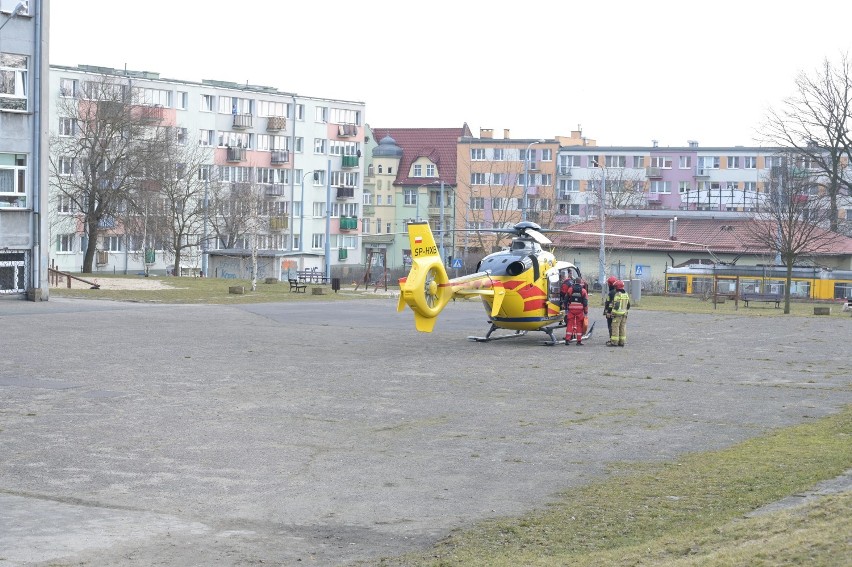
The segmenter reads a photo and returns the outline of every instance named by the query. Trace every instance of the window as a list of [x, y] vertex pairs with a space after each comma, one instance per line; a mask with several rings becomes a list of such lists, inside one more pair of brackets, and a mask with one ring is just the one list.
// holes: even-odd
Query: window
[[558, 186], [558, 198], [563, 199], [568, 198], [568, 193], [572, 193], [579, 192], [580, 186], [580, 180], [572, 180], [560, 179]]
[[122, 247], [121, 243], [122, 237], [120, 236], [105, 236], [103, 239], [103, 249], [110, 251], [121, 251]]
[[487, 185], [487, 173], [471, 173], [471, 185]]
[[671, 182], [667, 181], [653, 180], [650, 184], [649, 192], [653, 194], [655, 193], [664, 194], [671, 194]]
[[633, 156], [632, 161], [633, 159], [633, 167], [636, 168], [641, 168], [645, 167], [645, 156]]
[[767, 156], [765, 159], [765, 168], [780, 167], [783, 165], [783, 157], [779, 156]]
[[740, 156], [727, 156], [727, 169], [740, 169]]
[[720, 156], [698, 156], [698, 169], [719, 169], [720, 165]]
[[257, 134], [257, 145], [256, 149], [262, 151], [285, 150], [289, 150], [289, 139], [285, 136], [275, 135]]
[[201, 129], [199, 132], [199, 145], [204, 146], [213, 146], [214, 142], [215, 130], [209, 130]]
[[541, 161], [552, 161], [552, 149], [548, 148], [545, 148], [540, 150], [541, 156]]
[[74, 167], [74, 159], [70, 157], [63, 157], [65, 156], [59, 158], [57, 174], [61, 176], [69, 176], [73, 173]]
[[665, 169], [672, 169], [672, 158], [665, 156], [652, 156], [650, 159], [650, 167], [653, 167]]
[[215, 101], [215, 97], [212, 95], [208, 95], [202, 94], [200, 100], [200, 110], [204, 112], [213, 112], [215, 107], [214, 105]]
[[493, 149], [493, 159], [496, 161], [504, 161], [505, 159], [505, 150], [501, 148], [497, 148]]
[[64, 78], [60, 78], [60, 96], [67, 98], [74, 98], [77, 96], [78, 88], [78, 81], [74, 79]]
[[470, 202], [470, 210], [484, 210], [485, 206], [485, 197], [471, 197]]
[[28, 60], [27, 56], [4, 53], [0, 53], [0, 110], [19, 111], [28, 111], [28, 81], [27, 76]]
[[320, 123], [324, 123], [328, 122], [328, 107], [315, 107], [315, 121]]
[[0, 197], [14, 197], [18, 198], [12, 201], [13, 205], [24, 206], [20, 199], [25, 196], [26, 192], [27, 162], [27, 157], [23, 154], [0, 154]]
[[61, 194], [57, 196], [57, 212], [64, 214], [69, 214], [73, 213], [73, 203], [71, 199], [68, 195]]
[[74, 252], [75, 234], [64, 234], [62, 235], [57, 235], [56, 248], [57, 252]]
[[311, 244], [313, 249], [320, 249], [324, 248], [324, 233], [314, 233], [312, 236], [312, 240]]
[[427, 164], [426, 167], [426, 177], [437, 177], [437, 175], [436, 168], [434, 164]]
[[234, 97], [220, 96], [219, 99], [218, 112], [221, 114], [244, 115], [248, 115], [252, 114], [252, 99]]
[[140, 95], [141, 103], [147, 106], [171, 107], [171, 97], [172, 93], [168, 90], [148, 88], [142, 88]]
[[188, 92], [178, 91], [176, 94], [176, 108], [180, 110], [188, 110], [188, 100], [189, 96]]
[[622, 168], [626, 167], [626, 156], [610, 155], [605, 155], [605, 161], [606, 167], [611, 168]]
[[423, 177], [422, 166], [421, 164], [417, 164], [413, 166], [413, 177]]
[[230, 132], [220, 131], [218, 134], [218, 147], [249, 148], [251, 147], [251, 134], [246, 132]]
[[470, 151], [471, 156], [471, 160], [476, 161], [483, 161], [486, 159], [485, 152], [485, 148], [471, 148]]
[[264, 101], [262, 100], [258, 102], [258, 115], [262, 117], [287, 117], [287, 103], [283, 102], [269, 101]]
[[177, 127], [176, 130], [176, 140], [179, 145], [186, 145], [188, 140], [188, 129], [184, 127]]
[[691, 160], [692, 156], [679, 156], [679, 169], [690, 169], [692, 164], [691, 165]]
[[59, 136], [74, 136], [77, 132], [77, 124], [76, 119], [72, 118], [59, 118]]
[[315, 138], [314, 143], [314, 154], [326, 154], [326, 139], [320, 138]]
[[362, 233], [365, 234], [371, 234], [371, 219], [367, 218], [363, 218], [365, 219], [362, 219]]
[[360, 111], [352, 109], [331, 108], [331, 122], [335, 124], [353, 124], [357, 125], [360, 124]]
[[588, 156], [587, 159], [588, 167], [599, 167], [599, 158], [596, 156]]
[[744, 156], [743, 159], [743, 169], [757, 169], [757, 160], [756, 156]]
[[542, 186], [551, 186], [552, 184], [552, 174], [540, 174], [540, 183], [538, 183]]
[[391, 196], [390, 194], [386, 196], [386, 204], [389, 206], [393, 204], [392, 199], [392, 194]]
[[404, 205], [411, 205], [416, 206], [417, 202], [417, 189], [404, 189]]
[[507, 178], [507, 175], [503, 173], [491, 173], [491, 185], [498, 186], [504, 185]]
[[299, 121], [304, 121], [305, 117], [305, 108], [304, 104], [296, 104], [295, 107], [295, 119]]
[[679, 193], [683, 194], [684, 193], [689, 193], [691, 190], [691, 183], [688, 181], [680, 181], [679, 184]]

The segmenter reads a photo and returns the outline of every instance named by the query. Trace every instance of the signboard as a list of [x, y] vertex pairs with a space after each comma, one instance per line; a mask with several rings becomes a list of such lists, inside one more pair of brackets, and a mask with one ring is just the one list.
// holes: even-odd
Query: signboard
[[639, 277], [643, 275], [643, 266], [639, 265], [636, 265], [635, 270], [635, 276]]
[[452, 268], [457, 269], [461, 269], [463, 266], [462, 262], [460, 258], [455, 258], [452, 262]]

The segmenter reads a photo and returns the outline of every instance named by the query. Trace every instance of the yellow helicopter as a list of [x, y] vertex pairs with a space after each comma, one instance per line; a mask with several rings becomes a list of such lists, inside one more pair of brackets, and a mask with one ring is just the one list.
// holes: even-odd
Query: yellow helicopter
[[[478, 342], [519, 337], [530, 331], [542, 331], [550, 338], [545, 344], [556, 345], [565, 341], [554, 336], [554, 331], [566, 326], [566, 312], [561, 308], [560, 291], [562, 281], [567, 277], [583, 279], [579, 268], [568, 262], [557, 260], [553, 254], [541, 247], [551, 243], [537, 223], [522, 221], [509, 228], [488, 230], [488, 232], [505, 232], [513, 234], [511, 244], [507, 249], [487, 255], [478, 264], [476, 273], [456, 278], [449, 279], [428, 222], [415, 222], [408, 225], [412, 262], [409, 274], [400, 280], [400, 293], [398, 311], [403, 311], [407, 304], [414, 313], [416, 330], [423, 332], [432, 332], [438, 316], [447, 304], [456, 297], [480, 297], [489, 316], [490, 328], [484, 337], [467, 337]], [[583, 335], [583, 340], [592, 337], [594, 322]], [[511, 334], [492, 336], [498, 329], [510, 330]]]

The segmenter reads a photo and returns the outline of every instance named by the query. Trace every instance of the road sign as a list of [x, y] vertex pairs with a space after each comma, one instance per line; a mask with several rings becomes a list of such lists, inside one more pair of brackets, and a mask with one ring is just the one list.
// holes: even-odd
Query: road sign
[[643, 274], [643, 267], [640, 265], [636, 265], [635, 270], [635, 275], [638, 276], [642, 276]]
[[455, 258], [452, 263], [452, 268], [457, 269], [459, 269], [463, 267], [463, 266], [462, 262], [460, 258]]

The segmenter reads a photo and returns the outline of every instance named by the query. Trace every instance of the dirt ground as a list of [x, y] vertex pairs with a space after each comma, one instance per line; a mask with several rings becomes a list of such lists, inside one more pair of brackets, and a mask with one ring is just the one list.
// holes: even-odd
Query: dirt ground
[[[175, 287], [168, 283], [161, 278], [154, 277], [142, 278], [144, 277], [126, 278], [99, 278], [95, 276], [81, 278], [87, 281], [76, 279], [71, 278], [71, 287], [75, 289], [88, 289], [92, 287], [88, 282], [92, 282], [100, 285], [100, 289], [107, 290], [154, 290], [171, 289]], [[52, 287], [67, 287], [67, 282], [63, 276], [57, 285], [52, 285]]]

